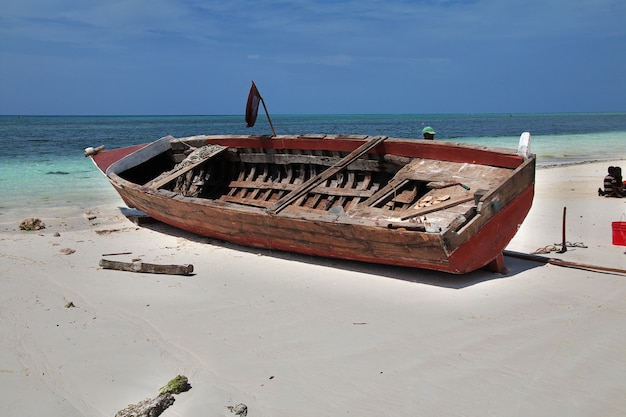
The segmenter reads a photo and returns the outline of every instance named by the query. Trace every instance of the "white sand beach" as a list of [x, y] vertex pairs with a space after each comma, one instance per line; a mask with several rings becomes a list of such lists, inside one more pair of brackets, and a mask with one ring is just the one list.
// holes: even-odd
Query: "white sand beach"
[[[158, 223], [136, 226], [125, 217], [122, 200], [113, 196], [110, 205], [15, 212], [0, 217], [0, 383], [3, 393], [1, 416], [111, 417], [128, 405], [156, 395], [160, 387], [179, 374], [187, 376], [192, 389], [179, 395], [163, 416], [191, 417], [234, 416], [227, 406], [246, 404], [249, 417], [390, 416], [622, 416], [626, 407], [626, 274], [563, 267], [506, 256], [508, 275], [480, 271], [460, 276], [421, 270], [373, 265], [254, 250], [191, 235]], [[537, 170], [534, 207], [507, 250], [526, 254], [561, 241], [563, 210], [566, 206], [566, 241], [579, 244], [564, 252], [540, 255], [585, 264], [626, 270], [626, 246], [612, 246], [611, 221], [626, 220], [626, 200], [597, 197], [608, 162]], [[129, 262], [134, 258], [157, 264], [194, 264], [192, 276], [144, 274], [102, 269], [98, 264], [101, 258]], [[25, 232], [18, 229], [21, 220], [37, 216], [47, 225], [44, 230]], [[626, 160], [610, 163], [626, 167]]]

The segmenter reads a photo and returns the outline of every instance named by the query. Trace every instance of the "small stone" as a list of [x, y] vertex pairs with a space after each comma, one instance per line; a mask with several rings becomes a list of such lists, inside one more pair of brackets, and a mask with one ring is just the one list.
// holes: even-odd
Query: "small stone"
[[227, 406], [228, 409], [233, 413], [242, 417], [246, 417], [247, 415], [247, 407], [245, 404], [241, 403], [234, 406]]

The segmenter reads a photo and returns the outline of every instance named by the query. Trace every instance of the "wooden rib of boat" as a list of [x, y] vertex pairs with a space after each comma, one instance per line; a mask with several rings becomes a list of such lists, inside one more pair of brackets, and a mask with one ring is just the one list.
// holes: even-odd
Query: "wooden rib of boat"
[[[505, 271], [502, 254], [530, 209], [534, 194], [535, 156], [527, 152], [437, 141], [345, 135], [249, 136], [220, 136], [166, 137], [149, 144], [96, 152], [90, 155], [129, 207], [139, 209], [157, 220], [194, 233], [248, 246], [327, 257], [429, 269], [459, 274], [485, 267]], [[519, 142], [529, 141], [530, 135], [524, 132]]]

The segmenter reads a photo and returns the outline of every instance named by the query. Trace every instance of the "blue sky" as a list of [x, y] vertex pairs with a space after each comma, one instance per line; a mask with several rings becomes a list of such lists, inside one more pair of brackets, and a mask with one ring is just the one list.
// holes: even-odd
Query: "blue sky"
[[251, 80], [255, 81], [272, 114], [440, 113], [597, 112], [626, 111], [626, 2], [622, 0], [290, 0], [278, 1], [254, 0], [0, 0], [0, 114], [83, 115], [243, 114]]

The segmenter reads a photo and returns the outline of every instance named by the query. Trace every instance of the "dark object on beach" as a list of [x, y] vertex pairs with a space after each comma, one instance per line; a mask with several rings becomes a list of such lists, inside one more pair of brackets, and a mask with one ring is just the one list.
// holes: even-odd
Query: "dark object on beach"
[[608, 169], [607, 175], [605, 176], [603, 181], [604, 189], [599, 188], [598, 193], [600, 196], [621, 198], [626, 196], [626, 186], [623, 181], [621, 167], [617, 166], [609, 166]]
[[117, 412], [114, 417], [157, 417], [175, 402], [174, 395], [187, 391], [192, 388], [188, 383], [187, 377], [178, 375], [165, 386], [161, 388], [157, 397], [146, 399], [136, 404], [130, 405], [124, 409]]
[[99, 235], [106, 235], [118, 232], [121, 230], [119, 229], [107, 229], [103, 230], [96, 230], [95, 233]]
[[484, 267], [501, 272], [505, 271], [502, 253], [527, 215], [534, 196], [535, 158], [528, 150], [530, 134], [521, 135], [519, 149], [495, 149], [477, 145], [357, 135], [289, 135], [271, 136], [249, 135], [199, 136], [180, 138], [166, 137], [149, 144], [98, 152], [92, 157], [128, 206], [170, 225], [201, 235], [253, 247], [294, 252], [310, 255], [437, 270], [452, 273], [465, 273]]
[[563, 208], [562, 227], [562, 246], [560, 250], [556, 253], [564, 253], [567, 251], [566, 236], [566, 207]]
[[132, 215], [128, 215], [126, 216], [130, 221], [139, 226], [143, 226], [147, 224], [153, 224], [158, 222], [157, 220], [147, 215], [143, 214], [139, 215], [138, 214], [134, 214]]
[[45, 229], [45, 225], [40, 219], [36, 218], [29, 218], [22, 221], [19, 226], [20, 230], [24, 230], [28, 231]]
[[247, 415], [248, 409], [246, 405], [242, 403], [241, 403], [234, 406], [227, 406], [228, 409], [234, 414], [242, 417], [246, 417]]
[[105, 269], [109, 269], [141, 273], [165, 274], [172, 275], [189, 275], [193, 272], [194, 268], [192, 264], [176, 265], [165, 265], [145, 263], [140, 261], [130, 262], [123, 262], [100, 259], [99, 266]]

